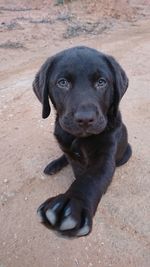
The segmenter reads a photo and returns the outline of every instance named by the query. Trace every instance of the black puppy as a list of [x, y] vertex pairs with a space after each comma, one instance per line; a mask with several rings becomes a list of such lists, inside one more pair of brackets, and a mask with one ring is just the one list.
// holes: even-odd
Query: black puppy
[[89, 234], [92, 228], [92, 219], [96, 211], [99, 202], [111, 182], [116, 166], [119, 166], [127, 162], [131, 155], [131, 148], [128, 142], [127, 131], [125, 126], [122, 122], [121, 115], [118, 108], [120, 101], [128, 86], [128, 79], [124, 71], [114, 58], [87, 47], [76, 47], [61, 52], [50, 58], [46, 61], [37, 74], [33, 83], [33, 90], [43, 106], [42, 117], [47, 118], [50, 113], [49, 97], [56, 111], [55, 129], [54, 134], [64, 154], [59, 158], [49, 164], [44, 171], [47, 174], [53, 174], [60, 170], [69, 163], [72, 167], [76, 179], [65, 193], [49, 199], [44, 202], [38, 209], [38, 213], [44, 225], [53, 230], [58, 230], [61, 234], [69, 236], [83, 236]]

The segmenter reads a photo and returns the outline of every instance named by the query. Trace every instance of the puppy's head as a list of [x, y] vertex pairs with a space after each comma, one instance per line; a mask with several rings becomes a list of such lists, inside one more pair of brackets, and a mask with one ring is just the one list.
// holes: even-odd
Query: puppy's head
[[93, 49], [85, 47], [76, 47], [61, 52], [50, 58], [44, 63], [37, 74], [33, 83], [33, 90], [43, 106], [42, 118], [47, 118], [50, 113], [49, 97], [56, 110], [60, 125], [66, 131], [76, 136], [82, 137], [102, 133], [111, 120], [111, 125], [117, 116], [119, 103], [128, 86], [128, 79], [124, 71], [114, 58], [101, 53]]

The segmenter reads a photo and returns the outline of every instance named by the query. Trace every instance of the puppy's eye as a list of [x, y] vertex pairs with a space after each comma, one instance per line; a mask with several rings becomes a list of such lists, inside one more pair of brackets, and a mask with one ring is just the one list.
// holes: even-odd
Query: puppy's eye
[[97, 89], [100, 88], [101, 88], [105, 87], [107, 83], [105, 79], [103, 78], [99, 78], [95, 85]]
[[69, 89], [69, 82], [64, 78], [60, 78], [57, 82], [57, 86], [61, 88], [68, 89]]

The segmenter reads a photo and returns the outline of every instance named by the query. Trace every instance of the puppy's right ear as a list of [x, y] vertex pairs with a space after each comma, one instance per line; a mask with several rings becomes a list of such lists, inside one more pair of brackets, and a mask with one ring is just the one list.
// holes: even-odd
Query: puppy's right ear
[[43, 105], [42, 112], [42, 118], [46, 119], [49, 115], [51, 110], [49, 102], [49, 92], [47, 79], [51, 68], [52, 67], [53, 57], [50, 58], [49, 57], [43, 65], [42, 65], [40, 69], [36, 75], [34, 80], [33, 83], [33, 90], [39, 100], [42, 104]]

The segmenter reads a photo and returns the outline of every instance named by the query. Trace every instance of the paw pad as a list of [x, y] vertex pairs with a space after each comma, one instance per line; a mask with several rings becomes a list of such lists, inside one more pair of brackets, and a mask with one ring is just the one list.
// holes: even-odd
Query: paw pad
[[84, 208], [84, 203], [75, 198], [69, 198], [69, 199], [63, 195], [58, 195], [60, 196], [49, 199], [42, 204], [39, 208], [37, 212], [38, 216], [39, 214], [40, 222], [42, 223], [49, 228], [53, 230], [55, 230], [63, 235], [71, 237], [73, 237], [78, 236], [76, 237], [84, 236], [90, 233], [92, 226], [92, 218], [91, 218], [88, 210]]

